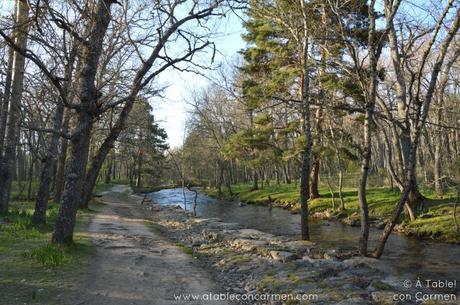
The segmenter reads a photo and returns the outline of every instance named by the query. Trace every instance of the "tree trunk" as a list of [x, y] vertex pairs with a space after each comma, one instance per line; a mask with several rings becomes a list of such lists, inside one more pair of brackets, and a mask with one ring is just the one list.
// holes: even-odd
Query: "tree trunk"
[[259, 172], [257, 173], [260, 173], [261, 189], [264, 189], [264, 174], [262, 170]]
[[9, 48], [8, 64], [5, 81], [4, 90], [2, 97], [1, 113], [0, 118], [0, 160], [3, 155], [4, 144], [8, 114], [11, 90], [11, 85], [13, 72], [13, 68], [14, 52], [12, 47]]
[[[110, 153], [109, 159], [107, 163], [107, 169], [105, 175], [104, 183], [109, 185], [112, 175], [114, 175], [114, 170], [115, 172], [114, 165], [114, 155], [112, 150], [111, 148], [112, 153]], [[110, 111], [110, 119], [109, 121], [110, 131], [113, 127], [113, 114], [114, 110], [112, 108]]]
[[230, 159], [229, 164], [229, 170], [230, 180], [230, 184], [235, 184], [237, 183], [237, 179], [235, 174], [234, 165], [233, 159]]
[[258, 184], [258, 174], [256, 169], [253, 170], [253, 174], [252, 179], [253, 177], [252, 189], [250, 190], [254, 191], [259, 189]]
[[359, 242], [359, 251], [362, 256], [367, 256], [369, 235], [369, 218], [368, 205], [366, 195], [367, 180], [372, 152], [372, 127], [374, 110], [377, 97], [377, 89], [378, 85], [377, 72], [377, 66], [379, 57], [378, 46], [375, 40], [376, 34], [376, 18], [374, 10], [375, 8], [375, 1], [368, 7], [369, 27], [368, 41], [369, 67], [369, 82], [362, 85], [367, 86], [366, 95], [365, 117], [363, 126], [364, 138], [364, 143], [358, 192], [358, 196], [360, 208], [361, 220], [361, 234]]
[[88, 34], [87, 43], [82, 45], [82, 67], [78, 76], [79, 81], [78, 90], [78, 96], [80, 100], [80, 107], [78, 110], [78, 122], [76, 130], [73, 135], [71, 141], [72, 146], [71, 153], [71, 158], [68, 165], [66, 179], [60, 207], [52, 238], [53, 242], [62, 244], [72, 242], [78, 204], [78, 199], [81, 194], [83, 180], [85, 176], [85, 169], [88, 158], [92, 126], [93, 120], [96, 114], [96, 106], [98, 94], [95, 84], [95, 78], [105, 36], [110, 20], [110, 8], [113, 2], [110, 0], [99, 0], [96, 5], [96, 9], [88, 22]]
[[28, 185], [27, 196], [27, 200], [31, 200], [32, 194], [32, 187], [34, 171], [35, 164], [35, 160], [33, 156], [31, 156], [30, 159], [28, 171]]
[[[118, 137], [125, 126], [129, 114], [135, 102], [135, 98], [133, 98], [128, 100], [124, 106], [115, 124], [97, 152], [91, 162], [90, 168], [87, 173], [81, 197], [82, 199], [80, 206], [83, 208], [87, 208], [92, 195], [93, 190], [95, 186], [97, 178], [104, 162], [107, 156], [113, 147]], [[133, 176], [129, 175], [130, 179], [130, 184], [133, 185], [132, 177]]]
[[[50, 188], [50, 193], [52, 193], [54, 197], [56, 183], [57, 165], [57, 159], [56, 161], [57, 156], [55, 156], [55, 159], [53, 161], [52, 170], [52, 174]], [[59, 146], [58, 144], [57, 146]], [[57, 151], [58, 153], [58, 150]]]
[[[19, 124], [21, 104], [23, 90], [24, 72], [25, 58], [20, 53], [15, 51], [13, 57], [13, 63], [10, 107], [8, 117], [8, 125], [4, 148], [4, 155], [1, 159], [0, 168], [0, 213], [6, 213], [8, 210], [9, 199], [12, 181], [16, 168], [16, 146], [18, 142], [19, 130]], [[29, 6], [27, 0], [17, 0], [16, 5], [14, 37], [16, 45], [22, 49], [26, 48], [27, 38], [27, 34], [29, 27]]]
[[[442, 178], [441, 163], [442, 151], [441, 153], [442, 141], [442, 132], [441, 128], [437, 127], [436, 129], [436, 133], [434, 157], [434, 179], [435, 191], [438, 198], [443, 198], [443, 189]], [[442, 109], [441, 105], [438, 105], [437, 114], [437, 123], [439, 124], [441, 123]]]
[[341, 168], [339, 169], [338, 184], [338, 188], [339, 196], [341, 204], [341, 208], [343, 211], [346, 210], [343, 193], [343, 169]]
[[321, 197], [320, 196], [318, 189], [319, 180], [320, 162], [320, 161], [316, 155], [314, 159], [312, 167], [311, 179], [310, 190], [310, 199], [313, 199]]
[[113, 161], [113, 157], [110, 157], [107, 163], [107, 169], [105, 174], [104, 183], [106, 184], [110, 184], [112, 175]]
[[278, 165], [275, 169], [275, 177], [276, 183], [279, 187], [280, 183], [280, 173]]
[[364, 140], [365, 142], [364, 151], [361, 163], [361, 170], [359, 182], [358, 195], [360, 208], [361, 222], [361, 234], [359, 242], [359, 250], [361, 255], [366, 256], [367, 252], [369, 235], [369, 217], [368, 206], [366, 196], [366, 190], [367, 180], [369, 169], [369, 165], [371, 157], [371, 148], [372, 142], [371, 127], [370, 127], [372, 120], [373, 109], [372, 105], [368, 104], [366, 111], [366, 115], [364, 125]]
[[335, 151], [335, 155], [339, 171], [338, 178], [338, 191], [341, 204], [341, 209], [342, 211], [346, 210], [345, 205], [343, 193], [343, 183], [344, 165], [342, 161], [342, 159], [335, 137], [334, 129], [330, 125], [330, 132], [332, 140], [332, 144], [333, 144]]
[[222, 196], [222, 187], [224, 176], [224, 169], [221, 163], [219, 161], [218, 164], [218, 179], [217, 184], [218, 192], [219, 196]]
[[[58, 152], [59, 134], [54, 133], [51, 135], [51, 139], [46, 156], [42, 161], [42, 166], [43, 166], [40, 177], [38, 194], [36, 200], [34, 213], [32, 219], [33, 222], [42, 224], [46, 223], [46, 211], [47, 211], [51, 180], [53, 172], [53, 165], [55, 162], [55, 158]], [[53, 130], [60, 130], [62, 123], [64, 112], [64, 104], [59, 101], [57, 104], [53, 120]]]
[[[411, 142], [407, 170], [406, 182], [404, 190], [392, 215], [391, 220], [386, 226], [380, 238], [377, 246], [373, 253], [374, 257], [379, 258], [382, 254], [387, 241], [393, 229], [397, 222], [404, 205], [409, 198], [411, 190], [415, 196], [418, 192], [418, 188], [415, 179], [416, 175], [417, 151], [420, 140], [420, 134], [426, 122], [426, 120], [435, 90], [435, 86], [445, 58], [448, 51], [448, 48], [460, 28], [460, 15], [457, 14], [452, 26], [449, 30], [447, 35], [440, 47], [441, 52], [437, 56], [436, 60], [432, 67], [430, 79], [422, 104], [413, 103], [418, 107], [414, 120], [416, 124], [411, 131]], [[454, 61], [449, 61], [444, 72], [448, 73]], [[438, 24], [442, 23], [444, 16], [438, 22]], [[429, 53], [425, 53], [425, 60]], [[447, 8], [453, 3], [450, 2]], [[429, 48], [426, 52], [430, 52]], [[453, 60], [457, 59], [454, 56]], [[424, 69], [422, 64], [421, 69]]]
[[[320, 195], [318, 190], [319, 184], [320, 160], [319, 152], [317, 153], [312, 155], [313, 159], [311, 178], [310, 191], [310, 199], [320, 198]], [[315, 136], [313, 137], [313, 141], [312, 146], [317, 147], [321, 146], [322, 126], [322, 110], [321, 105], [317, 110], [315, 114], [316, 128]], [[324, 72], [324, 64], [322, 64], [320, 70], [320, 79]], [[324, 91], [321, 87], [319, 96], [320, 95], [320, 99], [324, 98]], [[323, 63], [325, 56], [322, 51], [322, 57], [321, 62]]]
[[398, 220], [399, 216], [401, 213], [403, 209], [405, 203], [407, 199], [409, 193], [410, 185], [407, 185], [399, 199], [396, 209], [393, 212], [391, 220], [385, 227], [378, 244], [372, 255], [373, 257], [378, 258], [383, 254], [383, 252], [386, 242]]
[[26, 176], [25, 159], [25, 153], [21, 144], [20, 138], [20, 134], [19, 137], [17, 147], [17, 177], [16, 177], [19, 184], [23, 184], [21, 183], [26, 180]]
[[308, 60], [309, 54], [308, 55], [309, 44], [307, 36], [305, 34], [302, 50], [302, 91], [301, 93], [303, 105], [302, 117], [303, 121], [303, 135], [305, 139], [305, 145], [302, 154], [301, 174], [300, 191], [301, 215], [301, 236], [302, 240], [308, 240], [310, 237], [309, 230], [308, 217], [309, 213], [308, 208], [308, 200], [310, 196], [309, 192], [310, 190], [310, 160], [312, 144], [312, 140], [310, 116], [310, 80], [308, 64]]
[[141, 181], [142, 173], [142, 153], [141, 148], [138, 155], [137, 166], [137, 171], [138, 173], [136, 185], [137, 187], [141, 187], [141, 185], [142, 179]]
[[408, 160], [408, 171], [404, 188], [396, 207], [393, 213], [390, 221], [385, 227], [382, 233], [376, 248], [372, 254], [373, 257], [380, 258], [383, 252], [386, 242], [391, 234], [395, 225], [398, 223], [399, 217], [409, 199], [410, 194], [412, 189], [417, 189], [415, 181], [415, 172], [418, 141], [420, 132], [417, 130], [415, 130], [414, 141], [410, 148], [410, 152]]
[[127, 174], [129, 178], [129, 185], [132, 186], [133, 186], [133, 173], [132, 169], [127, 167], [128, 174], [127, 172]]
[[416, 176], [416, 174], [414, 171], [410, 188], [409, 193], [405, 207], [406, 211], [409, 217], [410, 221], [414, 221], [416, 218], [416, 213], [415, 211], [420, 208], [425, 200], [425, 197], [420, 193]]
[[[60, 135], [56, 133], [52, 133], [50, 142], [47, 153], [44, 159], [42, 160], [43, 166], [40, 177], [39, 188], [37, 198], [35, 205], [35, 210], [32, 219], [35, 223], [46, 223], [46, 212], [48, 204], [51, 180], [53, 176], [53, 172], [56, 165], [56, 156], [58, 156]], [[63, 101], [58, 100], [54, 114], [52, 127], [55, 131], [59, 131], [62, 128], [65, 109]], [[75, 46], [70, 53], [69, 60], [66, 64], [65, 69], [66, 81], [64, 89], [69, 96], [70, 81], [72, 74], [77, 50]], [[68, 125], [68, 119], [66, 118], [67, 122], [64, 123]], [[67, 129], [66, 125], [63, 129]], [[60, 189], [63, 186], [59, 185]], [[65, 158], [63, 163], [65, 164]]]
[[285, 164], [283, 164], [283, 170], [284, 180], [285, 184], [291, 184], [291, 177], [289, 171], [289, 164], [287, 163]]
[[117, 165], [116, 156], [114, 152], [112, 162], [112, 171], [111, 169], [112, 175], [112, 180], [116, 180], [118, 174], [118, 180], [120, 180], [120, 175], [119, 166], [117, 169]]
[[233, 195], [233, 192], [231, 186], [231, 178], [232, 180], [231, 173], [231, 163], [227, 163], [226, 172], [225, 180], [227, 189], [230, 195]]
[[[64, 185], [66, 168], [66, 161], [67, 157], [68, 147], [69, 140], [65, 138], [60, 138], [60, 150], [57, 165], [56, 181], [55, 185], [54, 200], [56, 202], [60, 202]], [[70, 111], [66, 109], [65, 113], [64, 120], [62, 128], [63, 132], [67, 133], [69, 128], [70, 115]]]
[[79, 124], [82, 128], [78, 137], [74, 137], [71, 142], [71, 157], [67, 169], [65, 184], [58, 216], [55, 226], [52, 238], [52, 241], [56, 243], [69, 243], [73, 241], [73, 233], [76, 219], [76, 215], [78, 204], [78, 199], [81, 193], [82, 187], [82, 177], [84, 177], [89, 150], [91, 129], [91, 115], [83, 111], [79, 116]]

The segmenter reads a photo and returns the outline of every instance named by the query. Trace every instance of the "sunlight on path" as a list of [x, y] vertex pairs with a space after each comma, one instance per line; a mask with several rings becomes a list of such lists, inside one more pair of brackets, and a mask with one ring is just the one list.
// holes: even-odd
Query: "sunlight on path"
[[[113, 187], [112, 191], [103, 193], [102, 201], [106, 204], [103, 210], [94, 217], [88, 232], [96, 246], [96, 253], [90, 268], [84, 272], [82, 287], [66, 304], [122, 305], [137, 304], [153, 305], [182, 304], [202, 304], [203, 301], [176, 301], [174, 296], [190, 293], [198, 294], [217, 293], [221, 292], [213, 283], [208, 274], [195, 263], [192, 257], [184, 253], [176, 246], [150, 231], [144, 223], [142, 212], [136, 206], [136, 196], [120, 196], [120, 193], [132, 193], [129, 187], [118, 185]], [[206, 304], [214, 304], [227, 305], [224, 301], [214, 302], [207, 301]]]

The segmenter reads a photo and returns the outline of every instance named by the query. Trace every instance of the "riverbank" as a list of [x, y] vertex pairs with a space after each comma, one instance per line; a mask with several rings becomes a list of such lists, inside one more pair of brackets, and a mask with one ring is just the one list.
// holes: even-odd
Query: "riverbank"
[[[143, 194], [155, 192], [166, 189], [182, 188], [182, 184], [177, 183], [173, 183], [171, 184], [166, 184], [154, 186], [143, 186], [139, 187], [135, 186], [131, 186], [132, 189], [134, 193], [139, 194]], [[191, 187], [202, 187], [197, 184], [190, 184]]]
[[[215, 218], [206, 218], [193, 217], [190, 213], [176, 207], [155, 204], [143, 206], [152, 215], [150, 226], [160, 234], [178, 243], [188, 254], [192, 256], [211, 272], [220, 285], [230, 294], [251, 296], [259, 298], [263, 295], [285, 296], [292, 299], [283, 302], [274, 300], [268, 301], [248, 301], [241, 304], [320, 304], [353, 305], [388, 304], [414, 304], [417, 297], [431, 296], [448, 300], [442, 304], [456, 304], [456, 289], [438, 291], [422, 287], [416, 289], [403, 284], [403, 280], [416, 280], [416, 269], [410, 278], [396, 277], [397, 272], [383, 260], [357, 257], [354, 253], [341, 251], [337, 249], [322, 249], [320, 245], [305, 241], [295, 240], [285, 236], [278, 236], [252, 229], [247, 229], [236, 223], [227, 223]], [[394, 300], [400, 296], [406, 296], [405, 300]]]
[[[163, 189], [169, 189], [179, 187], [181, 186], [174, 184], [162, 184], [164, 185], [150, 186], [139, 186], [141, 187], [134, 186], [130, 186], [134, 193], [138, 194], [142, 194], [154, 192], [159, 191]], [[98, 194], [105, 191], [109, 190], [114, 187], [118, 185], [129, 185], [129, 181], [113, 181], [109, 183], [103, 183], [96, 185], [94, 192], [94, 193]]]
[[[401, 215], [401, 222], [394, 230], [400, 233], [422, 239], [427, 239], [456, 244], [460, 244], [460, 232], [455, 225], [454, 212], [455, 194], [449, 193], [442, 199], [436, 199], [431, 191], [427, 190], [422, 193], [427, 197], [422, 210], [415, 221], [410, 222], [405, 215]], [[271, 185], [255, 191], [251, 191], [251, 186], [246, 184], [240, 184], [232, 187], [232, 195], [225, 188], [220, 196], [216, 189], [202, 189], [204, 193], [209, 196], [222, 199], [231, 200], [236, 198], [245, 203], [267, 205], [271, 203], [277, 207], [289, 210], [293, 213], [298, 213], [300, 209], [299, 190], [294, 184], [288, 185]], [[340, 201], [338, 193], [334, 193], [335, 205], [333, 204], [332, 195], [329, 191], [324, 189], [320, 190], [320, 198], [309, 200], [309, 207], [311, 216], [323, 219], [336, 220], [352, 226], [359, 226], [359, 207], [357, 189], [345, 188], [343, 193], [346, 210], [340, 210]], [[367, 197], [369, 205], [369, 210], [372, 226], [381, 230], [390, 217], [400, 194], [398, 190], [391, 190], [387, 188], [370, 188], [367, 193]]]
[[132, 188], [135, 194], [142, 194], [154, 192], [159, 191], [165, 189], [170, 189], [179, 187], [181, 187], [175, 184], [169, 184], [167, 185], [162, 185], [151, 187], [153, 186], [145, 186], [139, 187], [133, 186]]

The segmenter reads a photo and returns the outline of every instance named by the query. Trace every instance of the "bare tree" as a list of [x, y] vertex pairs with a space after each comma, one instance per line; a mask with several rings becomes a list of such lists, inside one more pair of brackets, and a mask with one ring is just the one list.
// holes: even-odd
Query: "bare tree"
[[[398, 220], [401, 213], [411, 193], [416, 187], [416, 169], [417, 151], [419, 144], [422, 130], [426, 122], [430, 107], [433, 101], [434, 94], [438, 78], [445, 64], [445, 60], [448, 54], [449, 48], [458, 32], [460, 27], [460, 8], [455, 8], [454, 1], [450, 0], [446, 5], [443, 11], [438, 18], [433, 32], [430, 39], [426, 42], [426, 47], [422, 54], [417, 72], [413, 74], [413, 78], [414, 92], [410, 95], [413, 100], [411, 103], [414, 109], [410, 132], [411, 137], [410, 142], [410, 152], [408, 161], [408, 165], [405, 169], [404, 189], [394, 210], [390, 221], [386, 226], [372, 255], [377, 258], [382, 255], [386, 242]], [[452, 23], [437, 49], [433, 46], [440, 39], [439, 36], [449, 15], [451, 8], [455, 10]], [[430, 69], [428, 85], [426, 91], [422, 93], [422, 78], [426, 71], [426, 67], [429, 63], [430, 55], [434, 56], [434, 60]], [[448, 71], [453, 64], [448, 61], [446, 65]], [[388, 7], [389, 2], [385, 3]]]
[[[19, 119], [23, 89], [25, 58], [19, 51], [15, 50], [12, 57], [11, 96], [5, 96], [5, 99], [9, 100], [9, 105], [7, 131], [5, 141], [4, 155], [0, 160], [0, 212], [7, 212], [12, 181], [16, 168], [16, 146], [18, 142], [19, 134]], [[18, 48], [25, 49], [27, 41], [27, 34], [29, 27], [29, 5], [27, 0], [17, 0], [15, 10], [15, 20], [13, 32], [13, 39]]]
[[[147, 58], [140, 58], [143, 64], [138, 68], [130, 89], [129, 95], [111, 103], [104, 108], [108, 109], [117, 105], [123, 104], [122, 109], [114, 125], [111, 129], [109, 134], [93, 159], [84, 184], [82, 200], [82, 206], [86, 207], [89, 201], [98, 175], [104, 161], [126, 123], [127, 118], [140, 91], [152, 81], [161, 73], [169, 68], [179, 68], [180, 63], [189, 63], [193, 65], [193, 56], [197, 53], [213, 45], [211, 42], [205, 40], [196, 33], [192, 33], [182, 32], [182, 27], [188, 23], [195, 21], [204, 20], [214, 15], [221, 15], [216, 10], [221, 3], [217, 2], [203, 8], [198, 7], [185, 16], [179, 18], [176, 6], [180, 4], [178, 2], [173, 7], [168, 9], [162, 8], [156, 8], [165, 14], [158, 22], [161, 26], [158, 35], [151, 45], [152, 50], [150, 54]], [[170, 56], [168, 53], [164, 54], [169, 46], [170, 40], [176, 39], [177, 35], [187, 46], [181, 53], [176, 56]]]
[[[361, 217], [361, 236], [359, 242], [359, 250], [362, 255], [367, 256], [369, 233], [369, 214], [366, 194], [366, 190], [372, 152], [372, 141], [373, 137], [372, 128], [377, 97], [377, 91], [379, 82], [378, 75], [378, 64], [384, 44], [384, 34], [378, 32], [376, 22], [377, 17], [376, 6], [376, 1], [372, 0], [368, 5], [367, 16], [368, 23], [367, 32], [367, 51], [366, 55], [368, 63], [364, 66], [363, 61], [360, 57], [360, 51], [356, 44], [351, 41], [343, 23], [343, 12], [344, 6], [337, 1], [328, 1], [332, 10], [336, 16], [341, 32], [342, 39], [345, 43], [354, 66], [354, 70], [363, 93], [364, 101], [363, 141], [360, 177], [358, 191], [358, 195]], [[395, 16], [400, 5], [400, 0], [395, 0], [388, 6], [389, 14], [384, 32], [388, 32], [389, 28], [389, 24]]]
[[[51, 133], [51, 139], [46, 154], [42, 160], [42, 169], [39, 181], [39, 187], [32, 220], [36, 223], [46, 223], [46, 213], [49, 197], [52, 175], [53, 177], [53, 168], [56, 163], [56, 158], [58, 154], [58, 148], [60, 137], [59, 133]], [[74, 44], [71, 48], [70, 53], [67, 57], [67, 62], [65, 65], [65, 71], [64, 73], [66, 81], [64, 90], [66, 92], [70, 92], [70, 81], [72, 78], [77, 50], [77, 46]], [[64, 101], [57, 101], [52, 120], [52, 129], [57, 131], [61, 130], [65, 109]]]

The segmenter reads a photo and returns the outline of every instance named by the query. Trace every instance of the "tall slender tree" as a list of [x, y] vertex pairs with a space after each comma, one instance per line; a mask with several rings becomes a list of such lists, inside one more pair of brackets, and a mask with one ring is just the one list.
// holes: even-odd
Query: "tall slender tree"
[[[23, 55], [18, 50], [14, 50], [12, 58], [11, 97], [5, 96], [9, 101], [9, 106], [7, 127], [7, 131], [5, 141], [4, 155], [0, 157], [0, 212], [7, 212], [9, 203], [12, 181], [16, 171], [16, 148], [19, 137], [19, 128], [21, 105], [23, 90], [25, 59]], [[27, 35], [29, 28], [29, 4], [27, 0], [17, 0], [15, 6], [15, 13], [13, 34], [13, 38], [18, 48], [25, 49], [27, 42]]]

